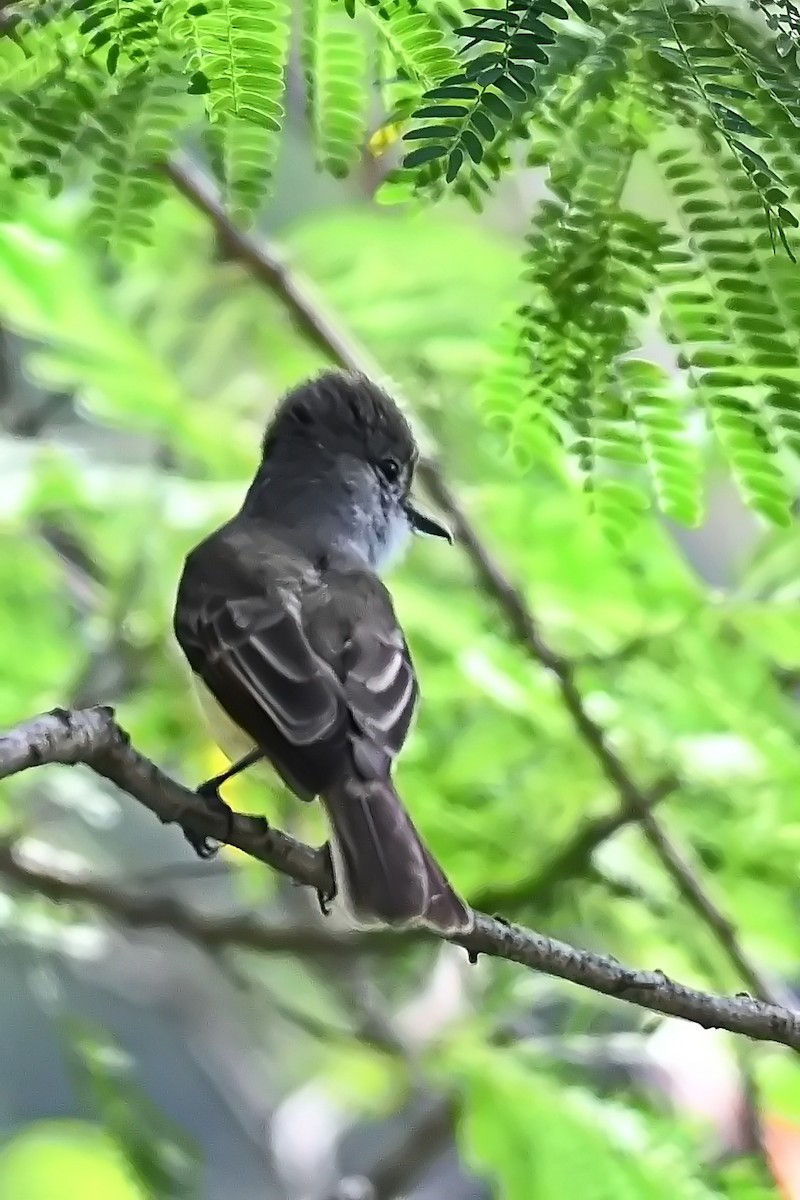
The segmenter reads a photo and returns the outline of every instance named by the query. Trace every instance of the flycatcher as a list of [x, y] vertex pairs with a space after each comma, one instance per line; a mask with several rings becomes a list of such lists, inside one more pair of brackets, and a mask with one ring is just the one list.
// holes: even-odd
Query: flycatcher
[[[474, 918], [420, 838], [392, 783], [392, 766], [408, 735], [419, 695], [414, 666], [390, 596], [377, 574], [399, 553], [413, 531], [451, 539], [446, 527], [415, 509], [409, 496], [418, 453], [411, 429], [392, 399], [366, 377], [330, 372], [294, 390], [281, 402], [263, 437], [261, 462], [239, 512], [188, 555], [179, 587], [174, 617], [175, 635], [191, 667], [216, 740], [235, 765], [199, 790], [220, 806], [219, 784], [262, 758], [266, 760], [300, 800], [321, 799], [331, 826], [330, 848], [337, 892], [358, 925], [427, 926], [446, 934], [468, 931]], [[211, 853], [208, 843], [189, 838], [201, 856]]]

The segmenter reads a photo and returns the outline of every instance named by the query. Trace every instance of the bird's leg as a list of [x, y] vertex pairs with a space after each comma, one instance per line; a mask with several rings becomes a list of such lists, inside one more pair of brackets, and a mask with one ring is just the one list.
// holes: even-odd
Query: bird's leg
[[210, 779], [197, 787], [197, 793], [206, 797], [218, 796], [219, 787], [230, 779], [241, 773], [265, 757], [264, 751], [254, 748], [230, 767], [223, 773]]
[[215, 842], [211, 839], [197, 835], [185, 829], [183, 835], [201, 859], [211, 859], [218, 853], [220, 846], [229, 840], [231, 834], [233, 821], [233, 812], [219, 794], [219, 788], [228, 780], [234, 777], [264, 758], [264, 752], [258, 749], [253, 749], [224, 772], [204, 782], [196, 788], [196, 794], [202, 797], [210, 809], [222, 813], [226, 820], [225, 834], [220, 842]]
[[337, 894], [336, 884], [332, 858], [330, 848], [330, 843], [326, 842], [321, 848], [321, 852], [325, 854], [327, 858], [333, 883], [333, 889], [330, 893], [320, 889], [316, 890], [317, 899], [321, 913], [325, 916], [330, 915], [330, 906]]

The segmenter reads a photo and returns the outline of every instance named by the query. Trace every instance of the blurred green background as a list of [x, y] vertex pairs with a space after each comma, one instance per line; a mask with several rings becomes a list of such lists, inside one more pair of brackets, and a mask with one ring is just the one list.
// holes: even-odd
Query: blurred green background
[[[655, 1017], [498, 961], [470, 966], [456, 947], [434, 944], [347, 950], [252, 953], [188, 940], [169, 927], [136, 931], [98, 911], [50, 903], [46, 875], [92, 872], [126, 895], [171, 898], [205, 916], [257, 914], [267, 926], [326, 931], [312, 898], [235, 851], [199, 864], [179, 835], [83, 768], [43, 768], [4, 783], [0, 797], [6, 844], [44, 875], [42, 889], [23, 889], [0, 873], [0, 1200], [229, 1200], [507, 1200], [800, 1197], [800, 1072], [795, 1055]], [[722, 937], [680, 890], [638, 827], [630, 824], [586, 854], [579, 838], [588, 821], [618, 812], [622, 801], [577, 730], [553, 676], [520, 649], [461, 549], [418, 544], [390, 581], [421, 679], [423, 707], [397, 773], [402, 795], [459, 890], [476, 903], [552, 935], [714, 991], [754, 990], [734, 959], [737, 947], [791, 1003], [800, 984], [800, 822], [797, 696], [800, 667], [797, 527], [769, 528], [746, 510], [714, 449], [698, 438], [697, 459], [709, 506], [702, 524], [688, 531], [644, 505], [621, 547], [588, 511], [585, 497], [545, 460], [530, 462], [490, 420], [503, 320], [521, 297], [520, 262], [529, 215], [548, 194], [538, 167], [511, 172], [481, 214], [454, 199], [393, 209], [374, 202], [384, 160], [367, 154], [348, 182], [317, 175], [307, 134], [290, 123], [258, 233], [308, 282], [316, 307], [395, 379], [438, 451], [445, 477], [535, 615], [547, 644], [570, 663], [585, 706], [642, 790], [670, 772], [677, 780], [657, 818], [735, 934]], [[173, 596], [186, 550], [237, 507], [257, 462], [263, 427], [282, 392], [327, 364], [294, 325], [285, 303], [224, 251], [204, 215], [175, 192], [162, 202], [148, 245], [109, 259], [90, 222], [88, 188], [72, 185], [56, 197], [24, 184], [0, 227], [0, 721], [5, 728], [54, 705], [113, 704], [138, 749], [191, 785], [223, 767], [199, 719], [170, 629]], [[318, 813], [269, 794], [245, 777], [225, 790], [235, 808], [266, 813], [306, 841], [325, 837]], [[656, 222], [673, 212], [645, 153], [638, 161], [629, 207]], [[655, 334], [648, 357], [670, 370], [666, 345]]]

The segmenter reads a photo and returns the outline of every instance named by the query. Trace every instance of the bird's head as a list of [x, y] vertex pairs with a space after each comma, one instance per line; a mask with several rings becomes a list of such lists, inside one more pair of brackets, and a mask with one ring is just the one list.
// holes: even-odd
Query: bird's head
[[348, 511], [353, 521], [374, 543], [367, 556], [375, 566], [382, 566], [395, 554], [411, 531], [453, 541], [449, 530], [442, 523], [418, 510], [410, 496], [419, 453], [410, 425], [391, 396], [365, 376], [330, 371], [290, 392], [279, 405], [265, 432], [262, 447], [262, 471], [269, 473], [273, 463], [293, 463], [297, 474], [297, 484], [318, 491], [324, 488], [350, 496]]

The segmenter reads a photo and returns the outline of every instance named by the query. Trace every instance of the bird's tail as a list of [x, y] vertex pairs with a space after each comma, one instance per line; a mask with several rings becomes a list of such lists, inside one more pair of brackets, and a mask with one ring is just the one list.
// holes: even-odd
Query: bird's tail
[[390, 780], [367, 782], [351, 777], [322, 797], [332, 830], [331, 849], [336, 885], [344, 906], [360, 926], [381, 924], [399, 927], [428, 927], [446, 935], [469, 932], [475, 919], [469, 907], [455, 893], [440, 867], [423, 843]]

